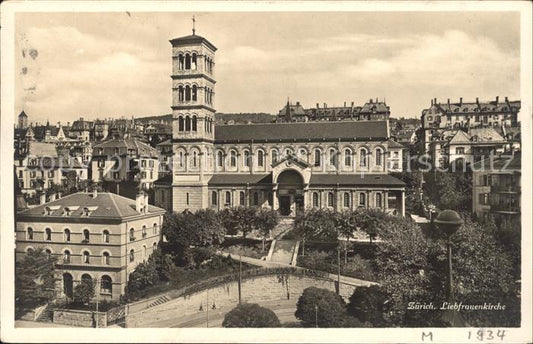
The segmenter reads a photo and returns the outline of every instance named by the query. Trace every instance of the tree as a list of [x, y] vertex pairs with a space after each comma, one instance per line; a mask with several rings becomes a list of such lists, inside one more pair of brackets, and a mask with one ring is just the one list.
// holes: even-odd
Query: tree
[[134, 298], [137, 293], [149, 287], [156, 285], [159, 281], [159, 274], [157, 268], [155, 259], [149, 259], [148, 261], [139, 263], [135, 269], [130, 275], [128, 280], [127, 289], [127, 293], [129, 298]]
[[52, 300], [54, 296], [53, 293], [57, 279], [55, 275], [55, 259], [41, 249], [28, 251], [22, 258], [16, 261], [15, 266], [15, 304], [18, 312], [24, 309], [36, 307]]
[[366, 322], [370, 323], [375, 327], [379, 327], [386, 326], [386, 322], [383, 315], [386, 311], [386, 307], [387, 295], [381, 291], [378, 286], [373, 285], [369, 287], [357, 287], [349, 298], [348, 313], [349, 314], [357, 318], [362, 322]]
[[309, 287], [304, 290], [297, 303], [297, 309], [295, 313], [295, 317], [302, 321], [306, 327], [314, 327], [318, 324], [318, 327], [342, 327], [347, 318], [346, 304], [345, 303], [341, 296], [329, 290], [313, 287]]
[[236, 207], [231, 210], [232, 214], [234, 220], [235, 228], [242, 233], [244, 239], [246, 236], [249, 232], [253, 231], [255, 223], [256, 215], [256, 208], [252, 207]]
[[162, 229], [169, 245], [178, 259], [182, 259], [188, 249], [192, 246], [198, 246], [202, 247], [215, 246], [221, 244], [224, 239], [225, 230], [219, 217], [213, 210], [208, 209], [206, 210], [199, 210], [194, 213], [172, 213], [166, 214]]
[[306, 241], [314, 239], [331, 240], [337, 240], [338, 234], [335, 224], [335, 212], [325, 209], [310, 209], [296, 216], [294, 226], [295, 234], [302, 242], [302, 255], [305, 255], [305, 245]]
[[73, 298], [75, 303], [81, 304], [85, 304], [89, 303], [91, 299], [95, 296], [95, 284], [92, 279], [82, 279], [80, 283], [74, 288]]
[[275, 313], [271, 310], [255, 304], [244, 303], [239, 305], [225, 315], [222, 326], [228, 328], [266, 328], [281, 327], [281, 323]]
[[279, 216], [278, 212], [272, 209], [259, 209], [256, 214], [255, 224], [254, 225], [259, 231], [262, 236], [262, 251], [265, 251], [265, 243], [266, 239], [270, 234], [272, 230], [276, 227], [279, 222]]

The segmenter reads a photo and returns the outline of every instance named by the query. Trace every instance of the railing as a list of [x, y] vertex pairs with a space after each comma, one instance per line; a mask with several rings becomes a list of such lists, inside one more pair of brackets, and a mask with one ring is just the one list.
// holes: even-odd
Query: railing
[[498, 204], [494, 205], [491, 205], [491, 211], [502, 212], [515, 213], [519, 213], [520, 211], [520, 207], [516, 205], [506, 204]]
[[520, 187], [516, 185], [494, 185], [496, 186], [491, 186], [491, 192], [496, 193], [519, 193], [520, 191]]

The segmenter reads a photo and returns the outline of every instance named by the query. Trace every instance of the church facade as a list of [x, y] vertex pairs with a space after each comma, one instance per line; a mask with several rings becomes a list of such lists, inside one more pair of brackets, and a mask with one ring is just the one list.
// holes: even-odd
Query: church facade
[[172, 104], [173, 121], [171, 166], [169, 174], [155, 183], [155, 204], [166, 209], [180, 212], [209, 208], [219, 210], [225, 207], [248, 206], [271, 207], [286, 216], [294, 215], [299, 209], [315, 207], [341, 210], [362, 207], [376, 207], [392, 213], [405, 214], [405, 183], [389, 175], [389, 155], [394, 147], [389, 147], [390, 128], [388, 120], [301, 122], [231, 125], [215, 125], [215, 57], [216, 47], [206, 39], [194, 34], [171, 40], [173, 69]]

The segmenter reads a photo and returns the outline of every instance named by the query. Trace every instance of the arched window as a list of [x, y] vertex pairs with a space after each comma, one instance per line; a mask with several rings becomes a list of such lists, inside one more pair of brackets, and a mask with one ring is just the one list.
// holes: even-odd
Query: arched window
[[153, 234], [157, 234], [158, 232], [158, 228], [157, 223], [153, 223]]
[[45, 252], [49, 259], [52, 255], [52, 251], [51, 250], [47, 248], [45, 251]]
[[102, 264], [105, 265], [109, 265], [110, 263], [110, 254], [107, 252], [103, 252], [102, 257]]
[[191, 68], [192, 70], [196, 70], [197, 68], [197, 57], [196, 53], [193, 53], [192, 55]]
[[66, 242], [70, 242], [71, 238], [71, 233], [70, 228], [69, 230], [68, 228], [64, 230], [64, 239]]
[[185, 56], [185, 68], [186, 70], [190, 70], [191, 68], [191, 59], [190, 54], [187, 53]]
[[185, 119], [185, 129], [186, 131], [190, 131], [191, 129], [191, 120], [189, 116], [186, 116]]
[[111, 277], [105, 275], [101, 277], [101, 287], [100, 292], [106, 294], [112, 294], [112, 281]]
[[382, 208], [382, 195], [381, 193], [377, 193], [376, 196], [376, 201], [375, 199], [376, 205], [377, 208]]
[[240, 206], [245, 206], [245, 193], [244, 191], [240, 191], [239, 196], [239, 202]]
[[253, 197], [253, 202], [254, 206], [258, 206], [259, 204], [259, 196], [258, 192], [254, 192]]
[[258, 165], [259, 167], [263, 167], [264, 165], [264, 154], [262, 150], [260, 150], [257, 152], [258, 160]]
[[63, 254], [63, 263], [70, 263], [70, 260], [71, 254], [69, 250], [65, 250]]
[[83, 263], [88, 264], [90, 263], [90, 255], [88, 251], [84, 251], [83, 254]]
[[83, 274], [81, 277], [81, 281], [84, 282], [92, 283], [92, 277], [88, 274]]
[[365, 149], [361, 149], [360, 152], [360, 159], [359, 157], [360, 163], [360, 167], [366, 167], [367, 165], [367, 151]]
[[110, 241], [110, 234], [108, 230], [105, 230], [102, 232], [103, 236], [103, 242], [105, 243], [109, 243]]
[[51, 241], [51, 233], [52, 233], [50, 228], [46, 228], [45, 231], [45, 240], [50, 241]]
[[134, 231], [135, 232], [134, 228], [130, 228], [129, 234], [130, 240], [130, 241], [134, 241], [135, 239], [135, 235]]
[[376, 162], [375, 162], [377, 166], [381, 166], [382, 164], [383, 156], [383, 152], [379, 147], [375, 152], [375, 156]]
[[180, 132], [184, 131], [184, 120], [182, 116], [179, 116], [178, 121], [178, 128]]
[[178, 163], [180, 168], [184, 167], [184, 154], [181, 150], [178, 155]]
[[189, 205], [190, 203], [190, 195], [187, 191], [186, 196], [186, 204]]
[[197, 87], [198, 86], [194, 85], [192, 87], [192, 100], [195, 101], [197, 100]]
[[130, 262], [134, 262], [135, 258], [135, 253], [134, 249], [131, 249], [129, 255], [129, 260]]
[[178, 57], [178, 70], [183, 70], [184, 68], [184, 58], [183, 54], [179, 54]]
[[251, 165], [250, 152], [247, 150], [245, 150], [244, 153], [243, 166], [246, 167], [250, 167]]
[[313, 192], [313, 207], [319, 207], [319, 196], [317, 192]]
[[330, 149], [330, 153], [329, 151], [330, 157], [330, 165], [336, 167], [337, 165], [337, 153], [335, 149]]
[[90, 233], [88, 229], [84, 229], [83, 232], [83, 241], [88, 242], [90, 241]]
[[218, 193], [216, 191], [212, 191], [211, 195], [212, 205], [215, 206], [217, 205]]
[[359, 198], [359, 206], [361, 207], [365, 207], [366, 205], [366, 194], [362, 193], [360, 193]]
[[183, 102], [184, 100], [184, 88], [181, 84], [178, 88], [178, 96], [179, 102]]
[[143, 259], [144, 261], [147, 257], [147, 249], [146, 245], [143, 245]]
[[193, 157], [192, 164], [193, 168], [197, 168], [198, 164], [198, 154], [195, 150], [193, 153]]
[[143, 225], [142, 228], [142, 236], [143, 238], [147, 236], [147, 230], [146, 225]]
[[226, 206], [230, 206], [231, 204], [231, 193], [230, 191], [226, 191], [225, 196], [225, 204]]
[[185, 88], [185, 101], [190, 101], [191, 99], [191, 89], [189, 85], [186, 85]]
[[299, 150], [299, 154], [300, 158], [301, 159], [305, 161], [307, 160], [307, 151], [303, 148]]
[[278, 152], [277, 150], [273, 150], [271, 151], [272, 159], [272, 163], [277, 163], [278, 161]]
[[230, 163], [231, 167], [236, 167], [237, 165], [237, 157], [236, 152], [232, 150], [230, 153]]
[[349, 149], [345, 149], [344, 154], [344, 163], [346, 167], [350, 167], [352, 164], [352, 151]]
[[218, 151], [217, 154], [217, 166], [219, 167], [223, 167], [223, 159], [224, 161], [223, 153], [222, 151]]
[[345, 192], [343, 196], [343, 199], [344, 207], [349, 208], [350, 206], [350, 194], [347, 192]]
[[34, 238], [34, 233], [33, 228], [29, 227], [27, 230], [27, 240], [33, 240]]
[[197, 131], [197, 118], [198, 117], [194, 116], [192, 118], [192, 131]]
[[333, 192], [328, 192], [327, 200], [328, 202], [328, 207], [334, 207], [334, 196]]
[[314, 166], [318, 167], [321, 166], [321, 151], [319, 149], [315, 149], [314, 154]]

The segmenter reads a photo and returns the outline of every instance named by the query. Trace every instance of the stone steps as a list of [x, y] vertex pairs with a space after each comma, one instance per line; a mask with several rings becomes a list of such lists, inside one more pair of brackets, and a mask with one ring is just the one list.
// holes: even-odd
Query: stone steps
[[52, 322], [53, 320], [53, 307], [51, 307], [51, 304], [48, 304], [38, 317], [37, 316], [36, 321], [43, 322]]
[[149, 308], [157, 306], [167, 302], [171, 300], [166, 296], [165, 295], [158, 298], [146, 307], [147, 308]]

